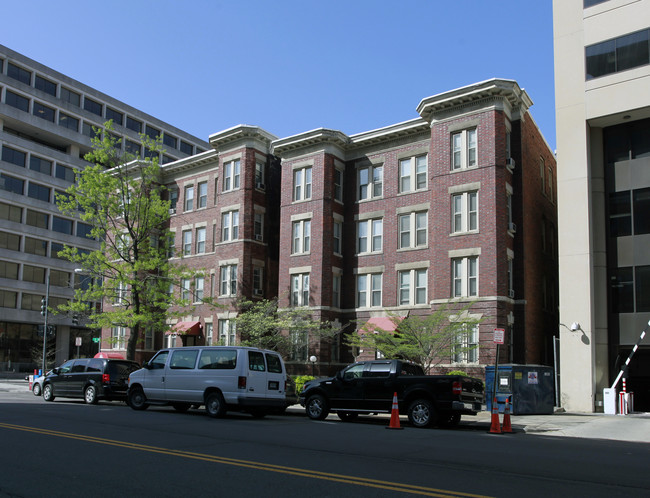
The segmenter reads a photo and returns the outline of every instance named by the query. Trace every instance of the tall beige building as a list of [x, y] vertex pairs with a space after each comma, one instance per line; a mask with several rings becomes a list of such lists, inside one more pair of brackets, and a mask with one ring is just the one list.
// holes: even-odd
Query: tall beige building
[[[650, 0], [553, 0], [557, 134], [560, 297], [560, 343], [561, 403], [567, 410], [584, 412], [601, 411], [603, 406], [603, 388], [610, 386], [650, 320], [650, 137]], [[627, 386], [635, 393], [635, 404], [638, 410], [650, 410], [650, 342], [647, 335], [630, 363]]]

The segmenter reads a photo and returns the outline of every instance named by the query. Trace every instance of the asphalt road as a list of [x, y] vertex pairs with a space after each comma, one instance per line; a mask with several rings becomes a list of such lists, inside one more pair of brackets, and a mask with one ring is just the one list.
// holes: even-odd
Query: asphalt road
[[196, 409], [182, 415], [167, 407], [153, 407], [139, 413], [118, 402], [88, 406], [81, 401], [56, 399], [52, 404], [26, 393], [0, 393], [0, 497], [151, 496], [323, 497], [446, 496], [590, 496], [650, 496], [650, 445], [615, 441], [549, 437], [519, 433], [507, 435], [488, 434], [484, 428], [463, 424], [455, 430], [409, 428], [403, 418], [403, 430], [386, 430], [386, 418], [364, 417], [353, 423], [343, 423], [332, 417], [317, 423], [301, 415], [273, 415], [259, 420], [243, 414], [231, 414], [215, 421]]

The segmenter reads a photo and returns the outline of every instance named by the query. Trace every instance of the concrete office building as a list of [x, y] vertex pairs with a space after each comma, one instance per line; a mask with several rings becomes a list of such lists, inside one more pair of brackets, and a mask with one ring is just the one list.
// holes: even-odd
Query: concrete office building
[[[553, 0], [557, 129], [560, 305], [561, 402], [567, 410], [584, 412], [601, 411], [603, 407], [603, 388], [611, 386], [650, 318], [650, 143], [650, 0]], [[650, 410], [650, 340], [647, 335], [632, 360], [627, 377], [627, 390], [635, 392], [635, 405], [638, 410]]]
[[[64, 190], [74, 181], [76, 170], [82, 169], [88, 164], [82, 157], [90, 150], [94, 127], [101, 127], [106, 120], [113, 119], [116, 134], [123, 139], [122, 147], [131, 152], [145, 154], [138, 135], [162, 136], [165, 150], [161, 158], [161, 163], [169, 163], [208, 150], [209, 144], [153, 117], [5, 47], [0, 47], [0, 371], [21, 371], [40, 364], [39, 356], [31, 351], [43, 343], [38, 330], [43, 323], [41, 300], [46, 294], [46, 283], [49, 274], [49, 303], [51, 309], [72, 297], [74, 286], [83, 285], [86, 277], [74, 274], [74, 264], [56, 257], [58, 252], [65, 244], [92, 251], [97, 243], [85, 237], [90, 228], [78, 220], [61, 216], [55, 205], [55, 194]], [[87, 356], [97, 351], [99, 345], [90, 340], [99, 333], [73, 324], [69, 316], [49, 314], [49, 323], [56, 329], [56, 363], [77, 354], [76, 338], [81, 337], [80, 355]]]

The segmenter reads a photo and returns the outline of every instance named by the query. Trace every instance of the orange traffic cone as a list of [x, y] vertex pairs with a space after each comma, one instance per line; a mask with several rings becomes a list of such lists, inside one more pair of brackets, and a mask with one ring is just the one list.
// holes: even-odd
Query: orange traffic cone
[[504, 433], [511, 433], [513, 432], [511, 424], [510, 415], [510, 408], [509, 397], [507, 397], [505, 401], [504, 413], [503, 424], [501, 431]]
[[498, 405], [497, 398], [495, 397], [492, 404], [491, 417], [491, 426], [488, 433], [501, 433], [500, 423], [499, 420]]
[[400, 425], [399, 414], [398, 402], [397, 397], [397, 393], [395, 392], [393, 397], [391, 415], [390, 423], [387, 429], [402, 429]]

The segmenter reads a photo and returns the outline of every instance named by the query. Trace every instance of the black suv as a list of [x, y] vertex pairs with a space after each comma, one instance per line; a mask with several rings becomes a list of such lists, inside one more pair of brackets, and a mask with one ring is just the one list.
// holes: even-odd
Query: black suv
[[93, 358], [69, 360], [59, 367], [55, 368], [43, 381], [42, 393], [44, 401], [53, 401], [56, 397], [83, 398], [87, 404], [95, 404], [99, 399], [110, 400], [126, 400], [126, 393], [128, 386], [128, 378], [130, 373], [140, 368], [136, 362], [119, 359]]

